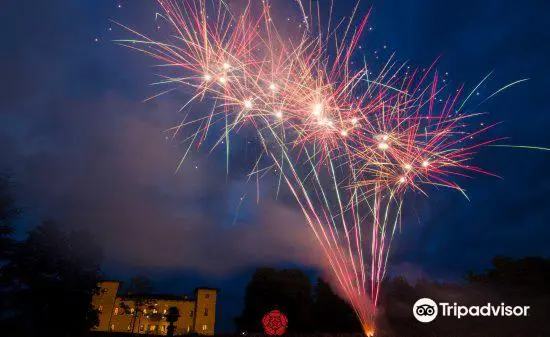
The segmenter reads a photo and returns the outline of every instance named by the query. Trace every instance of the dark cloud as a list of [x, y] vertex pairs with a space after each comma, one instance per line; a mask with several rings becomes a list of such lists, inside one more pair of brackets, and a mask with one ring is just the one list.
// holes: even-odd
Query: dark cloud
[[19, 133], [8, 149], [9, 166], [14, 170], [25, 189], [25, 198], [41, 216], [53, 217], [70, 226], [84, 226], [91, 229], [104, 245], [109, 259], [130, 265], [156, 267], [185, 267], [213, 273], [223, 273], [259, 263], [270, 262], [276, 263], [288, 260], [304, 260], [303, 248], [312, 245], [300, 214], [268, 199], [256, 206], [249, 224], [242, 224], [238, 217], [236, 222], [224, 227], [220, 226], [238, 210], [229, 206], [234, 200], [230, 195], [248, 192], [243, 181], [226, 181], [225, 171], [216, 165], [217, 161], [204, 160], [200, 154], [192, 155], [179, 172], [174, 171], [183, 152], [177, 142], [166, 138], [160, 125], [167, 123], [155, 121], [156, 116], [175, 110], [175, 106], [170, 104], [146, 105], [122, 100], [111, 95], [97, 101], [84, 103], [67, 100], [53, 101], [42, 105], [43, 112], [28, 116], [24, 134]]
[[[152, 78], [144, 58], [139, 59], [133, 53], [108, 43], [94, 43], [94, 36], [105, 36], [109, 23], [104, 4], [95, 7], [90, 19], [88, 5], [56, 1], [33, 8], [12, 2], [9, 9], [18, 12], [29, 10], [27, 19], [50, 23], [43, 32], [11, 18], [12, 32], [7, 39], [13, 42], [13, 49], [1, 53], [5, 61], [1, 63], [4, 76], [0, 93], [0, 144], [2, 169], [14, 172], [21, 188], [20, 193], [31, 214], [37, 218], [51, 217], [70, 227], [88, 227], [96, 235], [106, 252], [107, 262], [139, 267], [186, 268], [219, 275], [263, 263], [279, 263], [289, 261], [313, 262], [312, 243], [299, 213], [270, 199], [271, 193], [262, 191], [262, 201], [256, 206], [254, 193], [244, 180], [253, 154], [247, 154], [237, 145], [230, 159], [240, 165], [232, 165], [230, 176], [225, 173], [224, 152], [192, 151], [180, 171], [174, 172], [184, 152], [184, 145], [164, 131], [178, 122], [182, 115], [177, 112], [186, 96], [177, 94], [146, 104], [139, 102], [157, 90], [146, 85]], [[237, 209], [238, 199], [242, 195], [246, 196], [245, 202]], [[83, 15], [81, 25], [75, 25], [77, 15]], [[65, 17], [64, 10], [72, 12], [73, 16]]]

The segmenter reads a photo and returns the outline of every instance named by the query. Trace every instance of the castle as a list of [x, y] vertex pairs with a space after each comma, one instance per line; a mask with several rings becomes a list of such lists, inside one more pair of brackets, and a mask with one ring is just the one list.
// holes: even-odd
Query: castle
[[194, 333], [205, 335], [214, 335], [216, 312], [216, 298], [218, 290], [213, 288], [196, 288], [195, 297], [191, 298], [184, 296], [145, 294], [147, 295], [137, 294], [119, 295], [121, 281], [104, 281], [99, 284], [100, 290], [99, 294], [95, 295], [92, 303], [99, 312], [99, 323], [93, 330], [100, 331], [127, 332], [141, 334], [166, 335], [169, 323], [166, 319], [166, 315], [170, 307], [177, 307], [180, 315], [175, 324], [175, 335]]

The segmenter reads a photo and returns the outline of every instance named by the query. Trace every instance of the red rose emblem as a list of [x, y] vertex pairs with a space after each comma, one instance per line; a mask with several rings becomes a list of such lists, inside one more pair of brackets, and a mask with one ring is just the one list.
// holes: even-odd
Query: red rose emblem
[[288, 318], [283, 313], [278, 310], [273, 310], [265, 315], [262, 320], [263, 325], [265, 333], [270, 336], [279, 336], [284, 334], [287, 328], [288, 324]]

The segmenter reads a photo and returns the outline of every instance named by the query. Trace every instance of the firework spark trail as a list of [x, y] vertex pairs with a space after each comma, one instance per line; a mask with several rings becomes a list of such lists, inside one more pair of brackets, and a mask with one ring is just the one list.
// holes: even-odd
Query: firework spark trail
[[[244, 10], [234, 14], [224, 2], [201, 0], [157, 0], [164, 13], [159, 14], [173, 29], [175, 35], [161, 42], [125, 27], [139, 38], [117, 41], [123, 45], [158, 59], [163, 68], [184, 76], [164, 75], [158, 85], [172, 85], [170, 89], [161, 91], [156, 97], [181, 86], [190, 88], [196, 92], [181, 110], [195, 101], [209, 100], [215, 102], [208, 113], [189, 113], [190, 119], [171, 129], [175, 134], [184, 128], [192, 130], [186, 155], [193, 144], [200, 146], [215, 125], [223, 125], [214, 146], [225, 143], [228, 169], [230, 136], [246, 126], [256, 130], [266, 158], [270, 158], [279, 175], [277, 191], [283, 181], [288, 186], [325, 254], [337, 287], [354, 309], [367, 335], [374, 331], [374, 313], [379, 300], [380, 285], [385, 276], [391, 242], [399, 225], [404, 195], [408, 191], [423, 193], [426, 185], [449, 187], [465, 193], [451, 178], [456, 175], [466, 177], [468, 172], [490, 173], [467, 163], [476, 150], [499, 139], [468, 143], [469, 139], [491, 129], [493, 124], [468, 133], [464, 127], [467, 119], [477, 115], [461, 112], [471, 94], [460, 102], [462, 89], [447, 97], [441, 109], [435, 100], [444, 93], [433, 63], [427, 71], [411, 70], [390, 57], [375, 78], [370, 75], [367, 66], [354, 67], [351, 60], [365, 27], [369, 13], [357, 20], [359, 1], [348, 22], [334, 25], [330, 16], [327, 32], [321, 30], [319, 6], [317, 10], [318, 33], [313, 33], [314, 19], [301, 0], [295, 0], [307, 26], [298, 41], [282, 38], [271, 15], [269, 1], [264, 1], [258, 8], [249, 3]], [[252, 172], [258, 181], [260, 172], [259, 157]], [[337, 50], [329, 52], [332, 41]]]

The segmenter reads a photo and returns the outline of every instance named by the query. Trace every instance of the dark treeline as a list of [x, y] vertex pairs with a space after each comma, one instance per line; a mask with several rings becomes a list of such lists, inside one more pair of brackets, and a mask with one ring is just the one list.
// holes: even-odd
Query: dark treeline
[[[382, 286], [381, 303], [377, 317], [377, 336], [550, 336], [550, 321], [547, 317], [550, 310], [550, 259], [531, 257], [516, 259], [504, 257], [495, 257], [489, 270], [480, 274], [469, 273], [461, 283], [442, 283], [423, 280], [411, 284], [403, 277], [386, 280]], [[319, 278], [313, 285], [307, 276], [299, 270], [277, 270], [269, 268], [263, 268], [256, 271], [247, 287], [244, 310], [242, 315], [235, 320], [239, 330], [250, 332], [262, 331], [261, 316], [276, 307], [289, 317], [289, 333], [319, 333], [323, 332], [342, 333], [362, 332], [361, 327], [352, 309], [332, 291], [328, 284]], [[455, 303], [466, 306], [491, 304], [497, 306], [502, 303], [513, 306], [530, 306], [527, 317], [466, 317], [460, 318], [439, 316], [431, 323], [419, 323], [413, 316], [412, 309], [415, 302], [424, 297], [430, 298], [437, 302]]]

